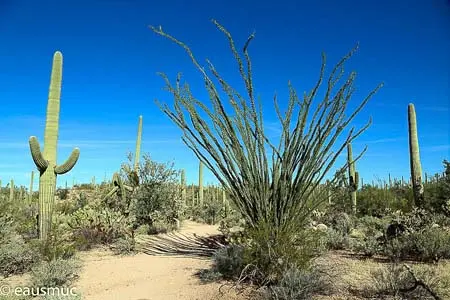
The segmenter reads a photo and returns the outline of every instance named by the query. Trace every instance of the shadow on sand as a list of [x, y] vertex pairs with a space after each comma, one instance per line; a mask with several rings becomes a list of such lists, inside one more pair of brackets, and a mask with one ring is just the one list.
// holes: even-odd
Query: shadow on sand
[[199, 236], [195, 234], [184, 234], [177, 232], [173, 232], [167, 234], [151, 236], [147, 236], [140, 238], [139, 245], [140, 243], [140, 251], [150, 255], [162, 255], [185, 256], [201, 258], [211, 257], [217, 249], [227, 246], [227, 243], [224, 236], [220, 234], [204, 237]]

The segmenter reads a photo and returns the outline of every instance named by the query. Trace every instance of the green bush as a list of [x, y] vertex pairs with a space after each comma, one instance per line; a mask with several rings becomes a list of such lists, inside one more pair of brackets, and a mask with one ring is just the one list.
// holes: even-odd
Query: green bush
[[399, 299], [414, 299], [418, 300], [427, 299], [436, 299], [426, 290], [421, 286], [416, 284], [415, 276], [429, 287], [436, 295], [442, 299], [448, 299], [450, 296], [450, 278], [444, 274], [438, 274], [436, 266], [418, 265], [410, 268], [411, 272], [403, 265], [391, 264], [371, 272], [371, 281], [372, 285], [369, 289], [369, 293], [373, 296], [377, 296], [377, 299], [390, 299], [387, 297], [402, 297]]
[[237, 245], [232, 245], [219, 249], [216, 251], [213, 257], [214, 265], [213, 270], [220, 273], [224, 278], [229, 279], [235, 279], [239, 277], [244, 267], [244, 247]]
[[126, 237], [131, 233], [129, 220], [118, 211], [113, 211], [108, 208], [84, 206], [85, 207], [76, 211], [68, 220], [68, 225], [71, 229], [76, 246], [79, 250], [87, 250], [99, 244], [110, 244], [119, 238]]
[[120, 238], [115, 241], [110, 247], [115, 255], [126, 255], [135, 254], [136, 252], [136, 243], [134, 239], [130, 237], [126, 237], [124, 238]]
[[340, 231], [336, 230], [332, 228], [328, 228], [328, 229], [326, 233], [326, 245], [328, 249], [337, 250], [341, 250], [348, 249], [350, 246], [350, 240], [348, 235], [344, 234]]
[[3, 237], [0, 241], [0, 274], [4, 276], [19, 274], [26, 272], [30, 270], [32, 266], [40, 257], [39, 253], [32, 248], [24, 240], [21, 236], [14, 233], [10, 233], [7, 237]]
[[50, 261], [43, 261], [37, 265], [32, 268], [31, 275], [31, 282], [32, 286], [37, 287], [69, 287], [78, 276], [78, 273], [81, 267], [80, 261], [72, 258], [67, 260], [58, 258]]
[[308, 299], [312, 299], [314, 295], [321, 294], [323, 295], [330, 294], [333, 288], [332, 283], [329, 276], [317, 267], [314, 268], [302, 269], [291, 268], [285, 271], [277, 284], [270, 287], [269, 291], [265, 293], [264, 298], [268, 299], [281, 300]]

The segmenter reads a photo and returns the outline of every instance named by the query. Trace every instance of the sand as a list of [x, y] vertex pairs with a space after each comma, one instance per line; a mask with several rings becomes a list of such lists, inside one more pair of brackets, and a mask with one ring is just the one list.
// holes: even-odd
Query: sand
[[[172, 299], [196, 299], [200, 300], [211, 299], [249, 299], [243, 294], [239, 294], [229, 283], [221, 288], [222, 283], [202, 283], [196, 274], [199, 270], [210, 268], [212, 260], [206, 256], [201, 257], [208, 250], [193, 243], [189, 244], [183, 241], [194, 241], [200, 237], [204, 237], [218, 233], [217, 226], [213, 226], [184, 221], [178, 233], [172, 234], [163, 234], [156, 237], [138, 237], [140, 248], [143, 252], [130, 256], [118, 256], [113, 254], [108, 250], [96, 250], [79, 253], [84, 265], [79, 278], [75, 284], [76, 292], [81, 294], [85, 300], [149, 300]], [[176, 254], [175, 248], [168, 248], [168, 241], [178, 241], [178, 248], [185, 248], [186, 254]], [[158, 250], [153, 250], [159, 245]]]

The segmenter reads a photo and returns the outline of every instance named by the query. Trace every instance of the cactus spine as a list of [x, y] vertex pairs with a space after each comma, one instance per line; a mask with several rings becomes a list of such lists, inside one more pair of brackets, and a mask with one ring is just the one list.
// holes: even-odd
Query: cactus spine
[[355, 163], [353, 160], [352, 147], [351, 143], [347, 143], [347, 157], [348, 167], [349, 177], [350, 195], [352, 206], [353, 215], [354, 214], [356, 214], [357, 208], [357, 197], [356, 192], [358, 188], [359, 178], [359, 173], [355, 171], [356, 168]]
[[422, 181], [422, 172], [420, 158], [417, 128], [416, 116], [415, 109], [414, 105], [410, 103], [408, 106], [408, 121], [409, 143], [410, 165], [411, 176], [415, 205], [419, 206], [423, 204], [424, 196], [424, 189]]
[[57, 146], [59, 123], [60, 99], [62, 76], [62, 66], [63, 60], [61, 52], [58, 51], [54, 53], [49, 92], [47, 110], [43, 152], [41, 152], [39, 142], [35, 136], [31, 136], [29, 140], [31, 155], [40, 173], [39, 184], [39, 235], [41, 240], [46, 240], [51, 226], [51, 219], [53, 210], [57, 175], [61, 175], [70, 171], [76, 163], [79, 157], [79, 149], [75, 148], [67, 160], [62, 165], [57, 165]]
[[203, 170], [203, 164], [201, 160], [199, 163], [199, 203], [201, 207], [203, 204]]

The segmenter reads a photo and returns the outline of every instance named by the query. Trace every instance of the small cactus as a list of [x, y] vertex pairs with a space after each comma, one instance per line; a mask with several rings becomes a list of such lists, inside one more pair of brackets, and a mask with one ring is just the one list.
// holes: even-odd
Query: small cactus
[[57, 51], [53, 57], [53, 62], [49, 92], [44, 140], [44, 149], [42, 153], [36, 136], [31, 136], [29, 140], [30, 149], [33, 160], [40, 173], [39, 186], [39, 235], [41, 240], [45, 240], [49, 233], [52, 221], [51, 221], [55, 199], [56, 181], [57, 175], [61, 175], [70, 171], [76, 163], [79, 157], [79, 149], [75, 148], [67, 160], [62, 165], [57, 165], [57, 146], [59, 123], [60, 99], [62, 76], [62, 62], [63, 60], [61, 52]]

